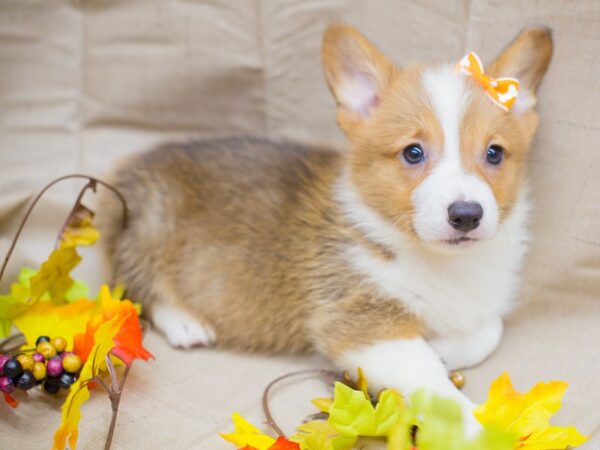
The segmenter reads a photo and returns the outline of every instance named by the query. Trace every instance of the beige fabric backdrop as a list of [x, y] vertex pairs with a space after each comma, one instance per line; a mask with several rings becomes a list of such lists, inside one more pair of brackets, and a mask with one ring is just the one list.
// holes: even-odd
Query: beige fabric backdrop
[[[522, 300], [527, 305], [512, 319], [500, 351], [479, 368], [469, 372], [468, 393], [480, 401], [491, 379], [507, 369], [522, 390], [539, 379], [562, 378], [571, 384], [560, 419], [577, 423], [588, 434], [600, 426], [600, 346], [600, 170], [600, 15], [600, 2], [593, 0], [502, 1], [484, 0], [368, 1], [317, 0], [305, 1], [79, 0], [0, 0], [0, 255], [4, 252], [26, 203], [43, 184], [59, 175], [76, 172], [101, 175], [119, 158], [165, 139], [229, 133], [256, 133], [345, 145], [334, 121], [334, 105], [323, 80], [320, 63], [320, 37], [327, 23], [340, 19], [356, 25], [399, 63], [453, 61], [472, 49], [488, 61], [525, 25], [544, 24], [553, 27], [556, 47], [554, 60], [540, 92], [542, 123], [531, 161], [532, 188], [535, 202], [533, 245], [527, 264]], [[147, 344], [157, 357], [155, 364], [136, 364], [124, 398], [114, 448], [232, 448], [220, 442], [214, 431], [228, 428], [228, 414], [237, 408], [259, 423], [259, 394], [266, 382], [287, 370], [323, 364], [319, 359], [231, 355], [204, 351], [182, 352], [172, 351], [152, 332]], [[38, 264], [52, 246], [52, 237], [76, 190], [74, 182], [54, 189], [35, 215], [15, 255], [7, 280], [24, 264]], [[26, 403], [14, 413], [0, 406], [3, 421], [0, 448], [45, 448], [58, 419], [54, 401]], [[82, 448], [100, 449], [110, 407], [99, 395], [86, 410], [80, 440]], [[310, 383], [282, 392], [276, 403], [289, 427], [311, 409], [304, 399], [323, 392], [318, 384]], [[97, 284], [107, 277], [96, 251], [91, 253], [78, 273]], [[587, 448], [600, 448], [599, 436]]]

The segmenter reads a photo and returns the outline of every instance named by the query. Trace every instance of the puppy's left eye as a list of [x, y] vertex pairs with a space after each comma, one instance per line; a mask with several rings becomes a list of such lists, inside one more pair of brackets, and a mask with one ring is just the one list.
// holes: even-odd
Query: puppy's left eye
[[502, 162], [504, 154], [504, 148], [498, 145], [490, 145], [487, 150], [486, 157], [487, 162], [493, 165], [498, 165]]

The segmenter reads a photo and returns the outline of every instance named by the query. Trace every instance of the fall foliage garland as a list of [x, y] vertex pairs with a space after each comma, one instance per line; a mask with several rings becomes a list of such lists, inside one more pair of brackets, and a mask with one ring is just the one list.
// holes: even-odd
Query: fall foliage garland
[[[34, 352], [39, 336], [60, 335], [66, 342], [66, 350], [73, 351], [84, 363], [75, 380], [63, 405], [61, 423], [54, 436], [53, 450], [63, 450], [67, 444], [72, 450], [76, 449], [81, 406], [90, 396], [90, 388], [97, 385], [107, 393], [111, 401], [112, 417], [105, 444], [106, 450], [111, 446], [120, 400], [129, 369], [135, 359], [147, 360], [154, 357], [142, 345], [143, 330], [139, 318], [140, 306], [122, 298], [125, 288], [118, 286], [112, 291], [104, 284], [95, 300], [89, 298], [89, 290], [84, 282], [72, 279], [70, 273], [81, 260], [76, 247], [93, 245], [101, 235], [92, 225], [94, 213], [81, 203], [86, 190], [96, 190], [98, 184], [105, 186], [119, 198], [123, 206], [123, 225], [127, 219], [127, 206], [125, 200], [118, 190], [103, 181], [83, 175], [67, 175], [53, 181], [43, 188], [30, 204], [10, 246], [0, 271], [1, 280], [19, 237], [33, 209], [45, 192], [51, 187], [62, 180], [74, 178], [88, 179], [88, 183], [82, 188], [57, 238], [55, 248], [38, 270], [23, 268], [17, 281], [12, 284], [8, 295], [0, 295], [0, 337], [8, 337], [1, 345], [3, 351], [16, 351], [19, 347], [21, 353]], [[18, 406], [18, 400], [9, 393], [4, 392], [5, 402], [14, 408]], [[26, 343], [21, 343], [18, 335], [9, 336], [14, 325], [22, 334]], [[120, 380], [115, 365], [126, 365]]]

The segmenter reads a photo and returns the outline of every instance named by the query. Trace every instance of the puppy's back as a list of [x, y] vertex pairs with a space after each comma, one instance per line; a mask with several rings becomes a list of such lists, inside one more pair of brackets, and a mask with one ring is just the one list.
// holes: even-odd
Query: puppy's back
[[[276, 289], [299, 290], [282, 281], [283, 276], [299, 279], [303, 278], [298, 260], [314, 248], [309, 239], [319, 234], [329, 207], [331, 184], [339, 173], [341, 157], [337, 151], [251, 137], [241, 137], [166, 144], [124, 161], [109, 180], [125, 197], [128, 205], [128, 222], [122, 230], [120, 204], [114, 198], [104, 195], [100, 209], [99, 222], [115, 275], [115, 281], [124, 283], [128, 289], [128, 295], [150, 306], [166, 291], [186, 301], [195, 314], [204, 315], [217, 329], [220, 318], [239, 314], [241, 322], [246, 322], [254, 307], [259, 314], [270, 313], [267, 303], [280, 296]], [[248, 342], [249, 347], [268, 347], [272, 344], [255, 344]], [[199, 300], [200, 292], [211, 301]], [[226, 331], [220, 330], [219, 337], [225, 337]], [[295, 248], [295, 241], [305, 248]]]

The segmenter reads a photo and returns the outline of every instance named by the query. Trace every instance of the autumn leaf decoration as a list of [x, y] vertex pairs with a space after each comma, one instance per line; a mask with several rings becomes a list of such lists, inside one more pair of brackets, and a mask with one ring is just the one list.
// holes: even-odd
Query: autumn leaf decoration
[[93, 380], [100, 376], [101, 368], [114, 345], [113, 338], [117, 334], [124, 319], [115, 317], [101, 324], [94, 334], [93, 346], [90, 350], [89, 357], [86, 361], [80, 373], [80, 377], [71, 387], [67, 398], [62, 408], [62, 419], [60, 427], [56, 431], [54, 438], [53, 450], [61, 450], [65, 448], [68, 440], [69, 447], [74, 450], [76, 448], [78, 433], [78, 425], [81, 418], [80, 408], [90, 397], [88, 385]]
[[232, 417], [235, 429], [234, 433], [220, 434], [224, 439], [245, 450], [301, 450], [297, 443], [294, 443], [281, 436], [276, 439], [262, 432], [244, 418], [238, 413], [234, 413]]
[[[93, 245], [101, 236], [92, 224], [94, 213], [80, 202], [87, 189], [95, 189], [97, 183], [103, 184], [117, 194], [125, 206], [123, 197], [113, 187], [92, 178], [82, 190], [57, 240], [57, 246], [38, 270], [26, 268], [22, 269], [17, 281], [12, 284], [9, 294], [0, 296], [0, 337], [8, 336], [13, 325], [25, 336], [24, 352], [34, 348], [38, 336], [62, 336], [67, 342], [66, 350], [75, 352], [84, 363], [77, 379], [71, 386], [62, 408], [62, 421], [54, 436], [53, 450], [62, 450], [68, 445], [71, 450], [75, 450], [78, 437], [78, 425], [81, 418], [81, 407], [90, 397], [90, 387], [97, 386], [106, 391], [113, 407], [113, 416], [105, 448], [110, 447], [118, 405], [129, 368], [135, 359], [147, 360], [153, 357], [142, 345], [142, 330], [138, 316], [140, 307], [129, 300], [121, 300], [124, 288], [118, 285], [112, 292], [107, 285], [103, 285], [95, 299], [89, 297], [89, 290], [85, 283], [71, 278], [71, 271], [82, 261], [76, 247]], [[18, 237], [32, 208], [47, 188], [61, 179], [49, 185], [35, 198], [18, 231], [14, 243]], [[14, 408], [18, 402], [12, 396], [6, 394], [5, 401]], [[115, 368], [116, 363], [126, 366], [120, 378]], [[6, 262], [0, 272], [0, 277], [4, 272]], [[61, 178], [80, 178], [76, 175]]]
[[[375, 400], [368, 393], [368, 383], [360, 369], [356, 383], [345, 377], [344, 383], [335, 382], [334, 397], [316, 399], [312, 402], [327, 415], [326, 420], [313, 420], [298, 426], [297, 431], [289, 440], [281, 435], [276, 439], [260, 431], [237, 413], [233, 415], [235, 432], [221, 435], [239, 448], [249, 450], [269, 450], [291, 448], [305, 450], [351, 450], [360, 438], [372, 438], [385, 439], [389, 450], [559, 450], [580, 445], [587, 439], [573, 427], [550, 426], [548, 420], [559, 408], [567, 384], [561, 382], [539, 383], [529, 393], [521, 394], [515, 391], [506, 373], [492, 384], [488, 400], [476, 409], [475, 415], [482, 425], [482, 431], [473, 438], [467, 438], [463, 429], [461, 408], [455, 401], [441, 398], [424, 391], [415, 392], [407, 404], [399, 393], [392, 389], [383, 390]], [[275, 447], [276, 441], [288, 444], [298, 447]]]
[[525, 450], [553, 450], [579, 446], [587, 440], [575, 427], [552, 426], [549, 422], [550, 418], [560, 409], [562, 398], [567, 388], [567, 383], [559, 381], [537, 383], [529, 392], [523, 394], [515, 390], [508, 374], [504, 373], [491, 385], [488, 400], [476, 409], [475, 416], [483, 426], [493, 426], [514, 433], [518, 438], [519, 443], [518, 448]]

